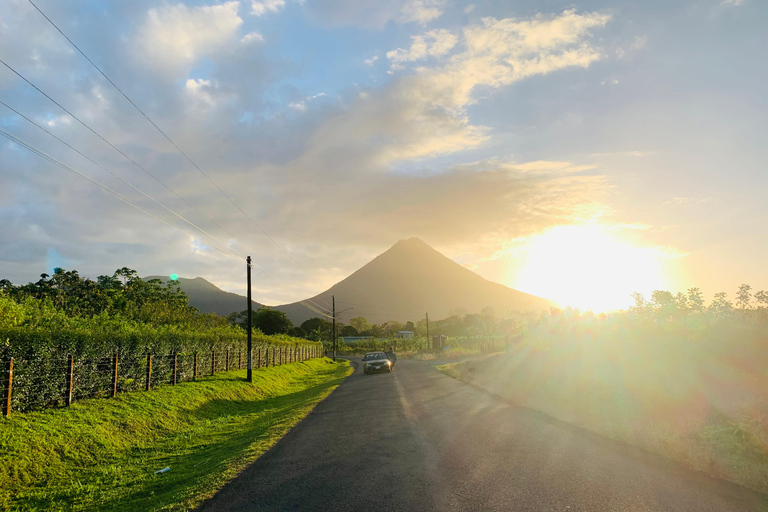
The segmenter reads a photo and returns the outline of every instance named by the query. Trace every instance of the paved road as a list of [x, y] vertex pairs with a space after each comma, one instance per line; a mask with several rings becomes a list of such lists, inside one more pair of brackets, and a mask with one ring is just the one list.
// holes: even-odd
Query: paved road
[[684, 469], [664, 459], [575, 429], [528, 410], [513, 407], [481, 390], [446, 377], [424, 362], [399, 360], [393, 373], [365, 376], [360, 369], [260, 459], [200, 508], [205, 511], [311, 510], [324, 511], [381, 510], [424, 511], [697, 511], [768, 511], [768, 499], [743, 488]]

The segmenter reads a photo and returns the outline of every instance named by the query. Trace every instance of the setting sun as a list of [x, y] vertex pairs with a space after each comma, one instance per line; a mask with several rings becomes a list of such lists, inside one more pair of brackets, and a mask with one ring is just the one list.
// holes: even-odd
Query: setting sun
[[516, 280], [515, 287], [525, 292], [549, 298], [563, 305], [600, 312], [626, 308], [631, 302], [631, 293], [637, 291], [647, 293], [651, 290], [663, 288], [658, 249], [634, 247], [606, 227], [589, 225], [556, 227], [530, 240], [526, 247], [524, 259]]

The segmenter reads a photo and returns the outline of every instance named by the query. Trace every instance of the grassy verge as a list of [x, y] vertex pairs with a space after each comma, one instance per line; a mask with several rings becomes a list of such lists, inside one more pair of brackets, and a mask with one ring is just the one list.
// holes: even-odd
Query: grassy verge
[[[167, 386], [148, 393], [137, 392], [120, 395], [115, 399], [85, 400], [65, 409], [19, 414], [0, 420], [0, 509], [27, 510], [187, 510], [208, 497], [269, 448], [353, 371], [347, 362], [332, 363], [327, 358], [254, 371], [254, 384], [244, 382], [245, 370], [228, 372], [171, 387]], [[154, 471], [170, 466], [170, 472], [158, 474]]]
[[632, 364], [624, 367], [569, 357], [553, 350], [549, 352], [514, 352], [480, 357], [466, 361], [435, 366], [442, 373], [485, 389], [515, 404], [543, 412], [553, 417], [602, 435], [664, 455], [694, 469], [735, 482], [763, 493], [768, 493], [768, 414], [755, 410], [742, 412], [738, 415], [726, 415], [706, 398], [703, 385], [687, 376], [682, 368], [662, 374], [643, 373], [638, 379], [631, 375]]

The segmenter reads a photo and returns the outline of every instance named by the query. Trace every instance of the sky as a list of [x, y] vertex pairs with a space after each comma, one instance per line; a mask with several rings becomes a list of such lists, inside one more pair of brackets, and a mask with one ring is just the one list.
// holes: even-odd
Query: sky
[[601, 310], [628, 306], [633, 291], [701, 289], [707, 297], [748, 283], [756, 290], [768, 288], [768, 143], [766, 0], [595, 1], [299, 0], [157, 2], [141, 0], [32, 0], [120, 90], [113, 86], [26, 0], [0, 2], [0, 59], [35, 86], [0, 64], [0, 101], [0, 121], [0, 277], [24, 284], [59, 266], [93, 278], [126, 266], [146, 275], [202, 276], [227, 291], [244, 293], [245, 254], [255, 261], [254, 299], [267, 304], [287, 303], [320, 293], [402, 239], [417, 237], [485, 278], [568, 305]]

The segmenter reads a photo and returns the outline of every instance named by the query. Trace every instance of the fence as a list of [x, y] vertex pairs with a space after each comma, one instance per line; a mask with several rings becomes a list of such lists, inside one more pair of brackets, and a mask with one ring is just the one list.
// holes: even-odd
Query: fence
[[[247, 365], [247, 351], [241, 349], [165, 354], [116, 354], [92, 358], [79, 358], [73, 357], [30, 360], [9, 358], [4, 361], [0, 375], [2, 379], [2, 411], [4, 416], [9, 416], [12, 411], [24, 412], [37, 409], [68, 406], [77, 399], [114, 397], [117, 393], [142, 390], [148, 391], [159, 385], [172, 385], [184, 381], [193, 381], [200, 377], [234, 369], [244, 369]], [[253, 350], [253, 369], [302, 361], [323, 356], [320, 345], [266, 345]]]

